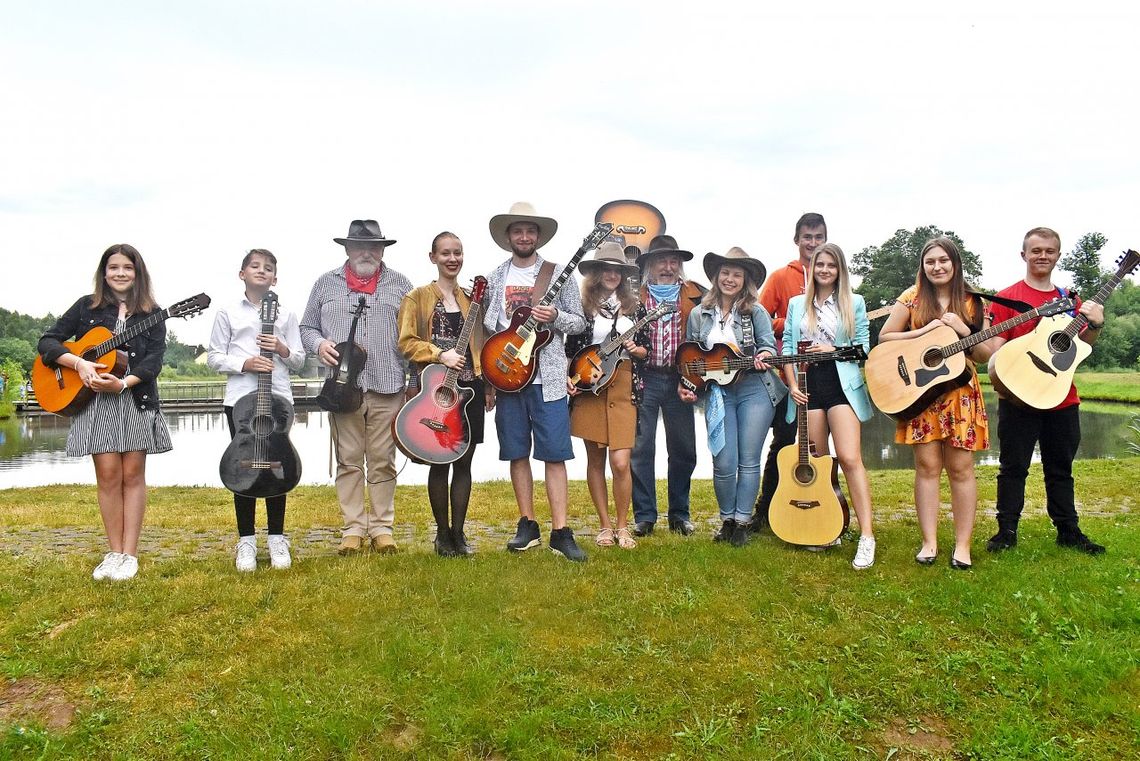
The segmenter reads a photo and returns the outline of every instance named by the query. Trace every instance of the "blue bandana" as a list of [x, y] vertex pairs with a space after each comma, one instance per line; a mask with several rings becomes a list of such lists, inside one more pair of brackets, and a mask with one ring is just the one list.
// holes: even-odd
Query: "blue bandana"
[[681, 286], [680, 282], [671, 285], [657, 284], [647, 284], [648, 291], [657, 302], [677, 302], [679, 297]]

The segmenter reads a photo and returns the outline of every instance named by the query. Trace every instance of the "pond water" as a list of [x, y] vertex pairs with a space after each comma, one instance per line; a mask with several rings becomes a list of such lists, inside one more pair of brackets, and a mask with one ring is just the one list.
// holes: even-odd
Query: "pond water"
[[[64, 453], [68, 420], [51, 415], [21, 416], [0, 423], [0, 488], [72, 483], [95, 483], [91, 458], [71, 458]], [[166, 414], [174, 444], [174, 451], [148, 458], [147, 480], [150, 485], [196, 485], [221, 486], [217, 463], [229, 440], [227, 426], [221, 412], [174, 412]], [[1137, 408], [1120, 404], [1087, 403], [1081, 406], [1082, 438], [1078, 459], [1097, 459], [1129, 456], [1128, 442], [1136, 440], [1128, 426]], [[300, 411], [290, 437], [303, 462], [303, 484], [331, 484], [329, 426], [324, 411]], [[863, 459], [869, 469], [912, 469], [914, 457], [907, 446], [893, 444], [894, 421], [881, 413], [863, 427]], [[487, 420], [488, 442], [476, 449], [472, 474], [477, 481], [508, 479], [507, 465], [499, 460], [492, 413]], [[992, 450], [978, 455], [978, 464], [997, 463], [996, 400], [989, 399]], [[428, 466], [406, 463], [397, 479], [404, 484], [426, 484]], [[585, 454], [581, 440], [574, 439], [576, 458], [567, 465], [570, 480], [585, 479]], [[707, 447], [698, 445], [698, 464], [694, 478], [711, 479], [712, 465]], [[657, 475], [662, 479], [667, 471], [663, 429], [659, 425]], [[697, 436], [703, 443], [705, 432], [702, 416], [698, 415]], [[543, 479], [541, 462], [534, 467], [536, 479]], [[404, 457], [398, 454], [397, 463], [404, 464]]]

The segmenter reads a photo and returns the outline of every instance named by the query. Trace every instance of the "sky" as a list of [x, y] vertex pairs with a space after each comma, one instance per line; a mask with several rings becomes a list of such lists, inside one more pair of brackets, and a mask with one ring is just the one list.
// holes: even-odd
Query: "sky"
[[[316, 276], [343, 263], [343, 248], [334, 244], [354, 218], [374, 218], [396, 243], [384, 260], [419, 286], [435, 277], [426, 253], [436, 232], [453, 230], [466, 244], [464, 280], [492, 269], [506, 256], [488, 236], [488, 219], [524, 199], [561, 224], [544, 257], [565, 262], [590, 230], [597, 208], [614, 199], [642, 199], [663, 211], [669, 233], [698, 255], [687, 274], [704, 282], [698, 257], [739, 245], [773, 270], [794, 257], [794, 222], [806, 210], [825, 214], [831, 238], [850, 256], [905, 229], [931, 224], [956, 232], [983, 261], [982, 287], [1002, 288], [1025, 274], [1018, 254], [1024, 231], [1041, 224], [1057, 229], [1066, 251], [1086, 232], [1104, 233], [1103, 266], [1140, 242], [1139, 66], [1134, 48], [1140, 12], [1123, 3], [949, 3], [801, 2], [770, 11], [765, 3], [577, 2], [421, 2], [242, 0], [59, 2], [4, 3], [0, 31], [0, 237], [6, 276], [0, 278], [0, 307], [35, 315], [61, 312], [90, 287], [99, 255], [112, 243], [129, 242], [142, 252], [164, 305], [205, 290], [220, 303], [239, 297], [239, 262], [248, 248], [269, 248], [279, 257], [281, 305], [300, 314]], [[170, 328], [187, 343], [207, 343], [213, 311]]]

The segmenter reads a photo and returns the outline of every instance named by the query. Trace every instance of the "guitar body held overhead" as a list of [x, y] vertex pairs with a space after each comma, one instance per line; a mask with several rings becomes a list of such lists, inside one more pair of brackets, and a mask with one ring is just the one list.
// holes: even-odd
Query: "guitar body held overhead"
[[865, 368], [868, 391], [876, 406], [885, 413], [903, 420], [911, 419], [948, 390], [966, 385], [970, 382], [971, 374], [965, 352], [960, 352], [944, 357], [941, 348], [961, 339], [954, 329], [945, 324], [936, 329], [917, 338], [879, 343], [868, 355]]
[[837, 459], [830, 455], [816, 456], [813, 447], [805, 463], [800, 463], [796, 443], [781, 448], [777, 454], [779, 480], [769, 508], [769, 524], [775, 536], [788, 543], [798, 545], [826, 546], [839, 537], [847, 528], [849, 521], [849, 508], [839, 483]]
[[[38, 355], [33, 364], [31, 378], [37, 401], [44, 410], [63, 416], [73, 416], [85, 407], [97, 393], [84, 385], [75, 371], [61, 366], [57, 369], [49, 368]], [[113, 332], [104, 327], [93, 327], [77, 340], [62, 343], [69, 352], [84, 359], [105, 365], [109, 369], [103, 370], [121, 379], [125, 376], [128, 366], [127, 352], [115, 349], [99, 356], [94, 355], [97, 347], [113, 340]]]
[[300, 458], [287, 435], [295, 419], [293, 406], [282, 397], [269, 393], [268, 409], [259, 409], [257, 390], [244, 396], [235, 403], [233, 411], [235, 435], [222, 456], [219, 468], [220, 477], [226, 488], [238, 494], [258, 498], [272, 497], [287, 493], [299, 483], [301, 476]]
[[522, 390], [533, 380], [536, 368], [535, 360], [538, 352], [550, 342], [552, 335], [549, 329], [530, 328], [527, 323], [532, 321], [532, 307], [520, 306], [514, 310], [509, 327], [486, 339], [480, 356], [484, 374], [499, 391], [516, 392]]
[[470, 428], [466, 415], [465, 405], [475, 394], [471, 388], [459, 386], [452, 388], [445, 384], [448, 368], [442, 364], [428, 364], [420, 373], [420, 391], [400, 409], [394, 424], [396, 442], [403, 453], [414, 460], [431, 464], [446, 464], [460, 459], [470, 447]]

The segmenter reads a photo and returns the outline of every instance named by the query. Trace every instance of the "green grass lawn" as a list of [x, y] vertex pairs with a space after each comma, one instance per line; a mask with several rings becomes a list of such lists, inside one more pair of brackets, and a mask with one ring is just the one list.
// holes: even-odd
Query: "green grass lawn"
[[[875, 566], [860, 573], [849, 568], [854, 542], [820, 555], [790, 548], [767, 535], [738, 550], [710, 542], [714, 502], [709, 481], [693, 485], [701, 535], [688, 539], [657, 533], [632, 551], [590, 549], [590, 562], [576, 566], [544, 550], [513, 557], [501, 548], [515, 516], [509, 483], [477, 484], [470, 519], [481, 537], [476, 558], [443, 561], [430, 553], [429, 513], [423, 487], [399, 487], [396, 507], [403, 548], [397, 556], [337, 557], [334, 539], [298, 546], [293, 570], [238, 576], [232, 567], [232, 504], [226, 491], [207, 489], [154, 488], [146, 532], [167, 537], [169, 553], [144, 555], [140, 577], [118, 587], [89, 580], [99, 556], [89, 532], [98, 525], [93, 486], [0, 490], [0, 671], [0, 758], [505, 758], [1118, 759], [1132, 756], [1140, 739], [1140, 657], [1135, 470], [1140, 460], [1078, 462], [1078, 490], [1085, 531], [1110, 549], [1097, 559], [1056, 547], [1042, 505], [1040, 468], [1033, 471], [1019, 547], [998, 557], [982, 548], [993, 528], [994, 468], [978, 468], [980, 507], [972, 573], [950, 571], [950, 518], [942, 521], [940, 560], [931, 568], [912, 562], [919, 543], [906, 471], [872, 473], [879, 551]], [[291, 495], [287, 527], [294, 537], [338, 523], [332, 488], [305, 486]], [[584, 484], [573, 483], [571, 498], [577, 528], [596, 526]], [[69, 531], [88, 531], [81, 547], [67, 544]]]
[[[1075, 376], [1075, 384], [1082, 400], [1095, 401], [1105, 401], [1129, 403], [1140, 403], [1140, 373], [1131, 371], [1109, 372], [1082, 372], [1078, 371]], [[988, 376], [983, 373], [979, 376], [984, 385], [989, 386]]]

